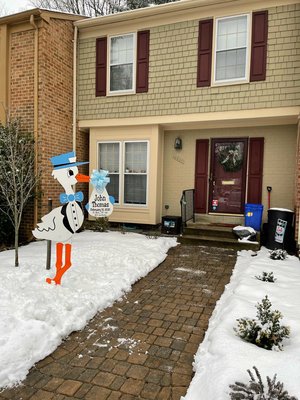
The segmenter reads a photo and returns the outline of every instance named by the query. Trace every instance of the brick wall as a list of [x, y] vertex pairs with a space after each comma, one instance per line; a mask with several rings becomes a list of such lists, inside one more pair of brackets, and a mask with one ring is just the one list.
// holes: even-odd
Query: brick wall
[[9, 110], [11, 117], [21, 119], [22, 130], [26, 131], [33, 132], [34, 126], [34, 117], [33, 113], [34, 107], [34, 31], [26, 31], [24, 32], [12, 33], [11, 38], [10, 54], [11, 54], [10, 64], [11, 68], [10, 83], [10, 105]]
[[[38, 202], [38, 220], [48, 212], [48, 198], [53, 198], [53, 207], [59, 206], [59, 195], [63, 190], [59, 183], [51, 176], [52, 168], [50, 158], [61, 153], [72, 151], [73, 145], [72, 139], [73, 81], [73, 22], [57, 19], [50, 19], [48, 23], [44, 23], [39, 30], [38, 55], [38, 162], [42, 172]], [[34, 30], [11, 33], [10, 62], [10, 108], [11, 116], [21, 118], [22, 128], [27, 131], [34, 131]], [[88, 161], [89, 142], [87, 133], [78, 132], [77, 148], [78, 160]], [[26, 208], [22, 222], [22, 238], [30, 237], [33, 226], [33, 201]]]
[[66, 152], [72, 151], [72, 121], [73, 83], [73, 26], [72, 21], [67, 21], [56, 19], [51, 19], [49, 24], [45, 24], [40, 30], [39, 35], [39, 128], [38, 132], [39, 140], [39, 151], [38, 149], [39, 162], [43, 174], [41, 187], [42, 193], [39, 210], [39, 216], [43, 216], [47, 211], [47, 205], [49, 197], [53, 199], [53, 207], [59, 206], [59, 195], [63, 190], [60, 184], [51, 176], [52, 168], [50, 157]]
[[78, 115], [81, 120], [124, 117], [155, 116], [162, 115], [222, 111], [244, 110], [273, 107], [294, 106], [300, 104], [300, 75], [299, 56], [300, 44], [298, 39], [300, 34], [300, 3], [292, 5], [269, 8], [269, 29], [267, 67], [267, 76], [265, 81], [247, 84], [208, 88], [196, 88], [197, 51], [198, 31], [198, 20], [188, 21], [150, 28], [150, 50], [149, 93], [124, 96], [95, 97], [95, 38], [80, 39], [79, 50], [78, 95]]
[[[22, 130], [24, 131], [33, 133], [34, 129], [34, 42], [34, 31], [24, 31], [24, 32], [11, 33], [10, 56], [11, 54], [10, 63], [10, 83], [9, 87], [10, 99], [9, 113], [11, 118], [20, 118], [21, 126]], [[27, 205], [24, 211], [22, 221], [20, 232], [20, 242], [24, 241], [31, 236], [31, 232], [33, 225], [33, 201], [31, 200]]]
[[[78, 130], [77, 129], [76, 146], [76, 150], [77, 160], [80, 161], [89, 161], [89, 133], [84, 131]], [[76, 191], [81, 191], [85, 194], [84, 195], [83, 205], [87, 204], [88, 200], [88, 193], [89, 185], [86, 183], [78, 183], [76, 186]], [[85, 175], [89, 175], [89, 164], [86, 164], [79, 167], [79, 171], [80, 173]], [[85, 209], [84, 210], [87, 217], [87, 213]]]

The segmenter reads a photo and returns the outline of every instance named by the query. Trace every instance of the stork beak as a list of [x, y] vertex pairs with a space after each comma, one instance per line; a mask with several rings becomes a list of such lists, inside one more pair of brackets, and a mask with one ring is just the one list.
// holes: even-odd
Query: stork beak
[[86, 175], [81, 174], [77, 174], [75, 177], [78, 182], [90, 182], [90, 177]]

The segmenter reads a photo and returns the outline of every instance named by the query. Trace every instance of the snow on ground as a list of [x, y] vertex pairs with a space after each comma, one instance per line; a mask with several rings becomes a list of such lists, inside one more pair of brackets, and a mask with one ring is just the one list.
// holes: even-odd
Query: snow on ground
[[[251, 251], [240, 251], [230, 282], [227, 286], [212, 315], [205, 337], [196, 354], [194, 364], [195, 374], [184, 400], [224, 400], [229, 399], [229, 385], [237, 381], [249, 384], [249, 377], [246, 371], [256, 365], [265, 383], [265, 377], [277, 375], [277, 379], [283, 383], [290, 396], [300, 396], [300, 261], [295, 257], [289, 256], [285, 261], [271, 260], [267, 249], [262, 248], [255, 257]], [[272, 304], [272, 310], [277, 309], [283, 314], [282, 324], [290, 327], [291, 331], [290, 338], [283, 341], [283, 351], [271, 351], [263, 349], [244, 341], [234, 334], [233, 328], [236, 324], [236, 319], [245, 317], [256, 318], [256, 304], [262, 300], [267, 294]], [[257, 280], [254, 276], [261, 275], [263, 271], [272, 272], [277, 280], [274, 284]]]
[[[64, 338], [73, 331], [82, 329], [93, 316], [123, 296], [137, 280], [146, 275], [163, 261], [169, 248], [176, 245], [176, 239], [161, 237], [154, 240], [134, 233], [122, 234], [118, 232], [98, 233], [85, 231], [74, 236], [73, 243], [72, 266], [63, 277], [61, 286], [50, 285], [45, 282], [46, 277], [54, 277], [54, 268], [49, 271], [45, 270], [46, 258], [46, 241], [35, 242], [20, 248], [20, 268], [14, 268], [14, 251], [0, 252], [0, 387], [11, 386], [24, 379], [32, 366], [55, 350]], [[55, 264], [54, 243], [52, 249], [52, 264]]]

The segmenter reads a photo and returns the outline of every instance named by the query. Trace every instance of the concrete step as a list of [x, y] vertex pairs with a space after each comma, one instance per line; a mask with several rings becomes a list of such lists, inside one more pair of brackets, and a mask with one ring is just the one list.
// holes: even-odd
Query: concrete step
[[200, 245], [213, 247], [226, 248], [231, 248], [237, 250], [251, 250], [255, 251], [259, 250], [260, 246], [259, 242], [240, 242], [235, 238], [227, 238], [214, 236], [198, 235], [184, 234], [178, 238], [178, 242], [185, 244]]
[[232, 229], [233, 227], [213, 225], [195, 223], [193, 224], [188, 224], [183, 230], [183, 234], [186, 235], [201, 235], [215, 237], [236, 239], [236, 235], [233, 233]]

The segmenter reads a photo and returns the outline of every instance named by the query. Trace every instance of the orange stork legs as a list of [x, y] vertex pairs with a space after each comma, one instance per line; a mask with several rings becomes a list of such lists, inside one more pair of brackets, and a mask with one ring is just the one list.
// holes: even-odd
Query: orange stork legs
[[[56, 244], [56, 274], [54, 278], [46, 278], [46, 282], [50, 284], [51, 284], [53, 280], [57, 285], [61, 284], [61, 281], [62, 277], [67, 270], [71, 267], [71, 251], [72, 247], [71, 244], [64, 244], [60, 242]], [[65, 261], [63, 265], [63, 249], [65, 246]]]

